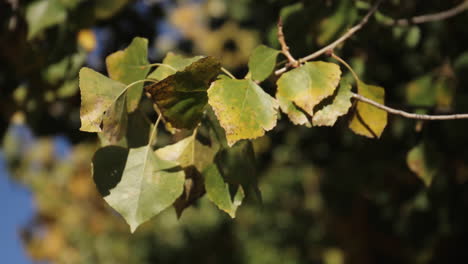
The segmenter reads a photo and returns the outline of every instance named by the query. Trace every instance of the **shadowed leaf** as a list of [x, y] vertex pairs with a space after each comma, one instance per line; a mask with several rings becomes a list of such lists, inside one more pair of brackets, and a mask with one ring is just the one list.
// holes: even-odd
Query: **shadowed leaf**
[[[139, 80], [144, 79], [148, 73], [150, 68], [145, 66], [149, 64], [147, 57], [148, 53], [147, 48], [148, 44], [148, 40], [144, 38], [136, 37], [126, 49], [118, 51], [110, 55], [106, 59], [106, 64], [108, 72], [110, 78], [121, 82], [127, 85]], [[127, 93], [127, 107], [129, 112], [133, 112], [138, 106], [142, 94], [143, 82], [130, 87]]]
[[145, 87], [146, 91], [152, 98], [164, 117], [173, 127], [180, 128], [193, 129], [199, 123], [208, 100], [206, 92], [211, 81], [219, 74], [220, 68], [219, 62], [214, 57], [205, 57], [193, 63], [182, 71], [178, 72], [155, 84]]
[[314, 126], [333, 126], [338, 118], [339, 117], [347, 113], [352, 105], [351, 102], [352, 93], [351, 92], [351, 85], [346, 83], [347, 84], [341, 84], [339, 88], [338, 92], [336, 96], [331, 104], [326, 106], [322, 109], [316, 112], [312, 120]]
[[309, 115], [313, 116], [313, 108], [323, 100], [333, 94], [340, 80], [341, 70], [337, 64], [319, 61], [314, 62], [309, 62], [298, 68], [292, 70], [283, 74], [277, 82], [278, 88], [278, 94], [284, 99], [292, 102], [303, 110]]
[[[372, 138], [379, 138], [387, 124], [387, 112], [369, 104], [362, 102], [357, 102], [357, 105], [351, 121], [349, 125], [350, 129], [356, 134]], [[363, 81], [358, 81], [358, 93], [363, 96], [376, 102], [384, 105], [385, 90], [381, 87], [372, 85], [368, 85], [362, 82]]]
[[242, 139], [251, 139], [263, 136], [265, 132], [275, 127], [277, 119], [277, 110], [279, 106], [277, 101], [265, 92], [256, 84], [251, 80], [246, 80], [220, 79], [213, 83], [208, 91], [209, 103], [212, 107], [221, 125], [225, 131], [229, 146]]
[[203, 173], [205, 178], [205, 187], [208, 198], [221, 210], [229, 214], [234, 219], [236, 211], [241, 204], [244, 197], [244, 192], [241, 186], [238, 185], [234, 197], [232, 198], [229, 186], [229, 184], [225, 182], [220, 172], [215, 164], [211, 164]]
[[299, 108], [292, 102], [285, 98], [279, 93], [276, 93], [276, 98], [282, 111], [283, 112], [287, 114], [291, 122], [296, 125], [304, 125], [308, 127], [311, 127], [311, 123], [307, 115]]
[[248, 63], [249, 69], [252, 75], [252, 79], [259, 81], [265, 80], [273, 71], [276, 64], [277, 55], [281, 52], [271, 48], [264, 45], [258, 45], [254, 50], [250, 58]]
[[[183, 191], [184, 181], [185, 176], [183, 171], [177, 169], [177, 164], [172, 162], [162, 160], [156, 156], [149, 146], [146, 146], [129, 150], [126, 160], [120, 159], [110, 162], [114, 168], [116, 174], [122, 173], [114, 178], [122, 178], [110, 191], [108, 195], [104, 197], [108, 204], [120, 213], [125, 219], [130, 226], [132, 233], [141, 224], [173, 204]], [[95, 174], [94, 178], [96, 182], [107, 182], [106, 174], [96, 173], [102, 171], [94, 169]], [[96, 163], [92, 165], [96, 168], [104, 167], [108, 168], [109, 164]], [[109, 188], [116, 183], [104, 185]], [[101, 161], [101, 159], [95, 159], [95, 161]], [[110, 148], [118, 148], [116, 147], [107, 147]]]

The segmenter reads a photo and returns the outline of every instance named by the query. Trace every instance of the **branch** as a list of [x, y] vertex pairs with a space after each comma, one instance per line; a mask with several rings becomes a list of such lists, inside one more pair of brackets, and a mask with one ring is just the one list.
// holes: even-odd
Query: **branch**
[[400, 110], [392, 108], [389, 107], [381, 104], [355, 93], [353, 93], [352, 98], [366, 103], [374, 106], [387, 112], [395, 115], [399, 115], [410, 119], [425, 120], [449, 120], [464, 119], [468, 119], [468, 114], [464, 114], [442, 115], [432, 115], [418, 114], [410, 113]]
[[[319, 50], [307, 56], [300, 59], [299, 58], [299, 63], [311, 60], [318, 57], [323, 54], [329, 50], [332, 50], [337, 46], [349, 38], [355, 33], [361, 29], [368, 21], [371, 16], [376, 12], [378, 7], [381, 3], [384, 0], [377, 0], [375, 4], [373, 6], [363, 18], [360, 22], [351, 28], [344, 34], [339, 38], [333, 42]], [[287, 71], [288, 67], [286, 66], [282, 68], [275, 71], [275, 75], [279, 75]]]
[[283, 31], [283, 25], [282, 20], [280, 17], [277, 24], [277, 32], [278, 40], [281, 46], [281, 51], [283, 55], [285, 55], [289, 62], [285, 67], [286, 67], [290, 66], [295, 67], [299, 66], [299, 62], [293, 57], [289, 51], [289, 47], [286, 43]]
[[413, 17], [405, 19], [399, 19], [391, 21], [387, 23], [386, 24], [390, 26], [407, 26], [413, 24], [419, 24], [443, 20], [457, 15], [463, 12], [468, 9], [468, 0], [464, 0], [461, 4], [445, 11], [437, 13], [418, 16]]

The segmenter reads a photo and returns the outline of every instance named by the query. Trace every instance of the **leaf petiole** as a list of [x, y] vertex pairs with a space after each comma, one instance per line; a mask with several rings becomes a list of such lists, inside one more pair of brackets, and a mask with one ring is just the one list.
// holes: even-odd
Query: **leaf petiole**
[[223, 67], [221, 67], [221, 70], [227, 75], [231, 78], [234, 79], [236, 79], [236, 77], [226, 69]]
[[358, 76], [357, 75], [348, 63], [347, 63], [341, 58], [335, 54], [333, 53], [331, 53], [331, 56], [335, 59], [337, 60], [342, 64], [350, 71], [357, 83], [361, 82]]
[[161, 63], [154, 63], [150, 64], [141, 66], [141, 68], [150, 68], [159, 66], [166, 67], [174, 71], [174, 72], [178, 72], [176, 71], [178, 70], [173, 67], [167, 64]]

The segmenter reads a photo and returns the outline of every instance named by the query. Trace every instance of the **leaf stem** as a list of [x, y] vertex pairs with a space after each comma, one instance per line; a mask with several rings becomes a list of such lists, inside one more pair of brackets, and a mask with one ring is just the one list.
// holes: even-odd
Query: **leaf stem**
[[351, 73], [356, 81], [356, 82], [360, 82], [360, 80], [359, 78], [350, 65], [347, 63], [341, 58], [335, 54], [333, 53], [331, 53], [331, 56], [336, 60], [337, 60], [347, 68]]
[[153, 130], [151, 131], [150, 138], [148, 142], [148, 146], [152, 147], [153, 146], [156, 144], [157, 140], [157, 132], [158, 132], [157, 128], [161, 120], [162, 116], [163, 115], [159, 114], [157, 119], [153, 127]]
[[221, 67], [221, 70], [227, 75], [233, 79], [237, 79], [235, 76], [226, 69], [223, 67]]
[[161, 66], [166, 67], [174, 71], [174, 72], [178, 72], [176, 71], [178, 70], [173, 67], [167, 64], [161, 63], [154, 63], [150, 64], [141, 66], [141, 68], [150, 68], [158, 66]]

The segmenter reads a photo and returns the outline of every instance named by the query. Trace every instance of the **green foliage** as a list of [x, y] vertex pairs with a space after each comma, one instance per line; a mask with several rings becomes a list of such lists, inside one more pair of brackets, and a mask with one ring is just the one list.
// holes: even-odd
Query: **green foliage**
[[28, 39], [32, 39], [39, 33], [45, 29], [52, 26], [62, 23], [66, 20], [67, 13], [66, 8], [59, 0], [36, 0], [30, 5], [28, 7], [26, 11], [26, 18], [28, 22], [29, 27], [28, 34]]
[[264, 45], [260, 45], [253, 51], [248, 64], [250, 71], [251, 71], [252, 79], [257, 81], [261, 81], [265, 80], [269, 76], [270, 76], [274, 69], [275, 68], [277, 56], [279, 55], [280, 51], [271, 48]]

